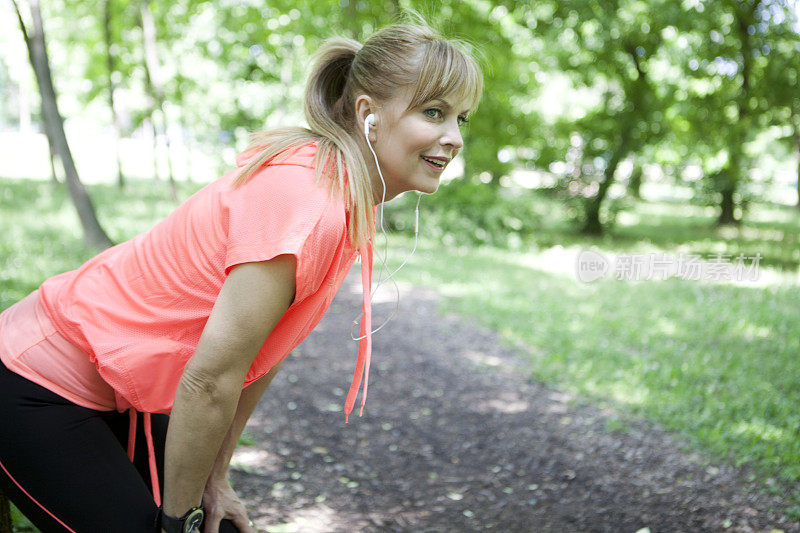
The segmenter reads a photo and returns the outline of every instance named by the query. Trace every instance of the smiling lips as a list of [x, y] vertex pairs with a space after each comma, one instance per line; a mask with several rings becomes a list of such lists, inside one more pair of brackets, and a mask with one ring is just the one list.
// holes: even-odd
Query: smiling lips
[[451, 158], [443, 157], [420, 156], [428, 165], [435, 169], [440, 171], [444, 169], [449, 162]]

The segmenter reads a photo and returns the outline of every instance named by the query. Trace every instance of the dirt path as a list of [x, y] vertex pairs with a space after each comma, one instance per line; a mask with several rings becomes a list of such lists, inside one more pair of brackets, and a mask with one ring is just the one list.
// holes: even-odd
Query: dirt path
[[[635, 532], [648, 526], [651, 533], [685, 531], [798, 531], [798, 524], [783, 522], [775, 499], [749, 492], [745, 472], [721, 465], [707, 464], [703, 459], [679, 450], [679, 443], [659, 430], [639, 423], [623, 432], [608, 432], [604, 414], [590, 407], [575, 407], [567, 395], [536, 383], [529, 383], [513, 351], [500, 347], [496, 335], [457, 318], [439, 315], [436, 294], [418, 289], [404, 290], [400, 314], [375, 337], [369, 396], [364, 417], [353, 416], [346, 426], [341, 409], [355, 363], [355, 344], [347, 333], [359, 307], [360, 289], [354, 277], [349, 278], [320, 326], [284, 365], [246, 429], [258, 444], [238, 450], [233, 479], [259, 530], [286, 533], [379, 531], [462, 532], [490, 530], [502, 532]], [[376, 321], [388, 315], [393, 304], [375, 304]]]

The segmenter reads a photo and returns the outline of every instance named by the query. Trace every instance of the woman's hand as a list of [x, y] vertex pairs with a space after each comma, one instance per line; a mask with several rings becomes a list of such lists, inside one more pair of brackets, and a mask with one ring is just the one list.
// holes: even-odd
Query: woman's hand
[[226, 518], [232, 521], [241, 533], [256, 533], [248, 517], [246, 508], [236, 494], [227, 480], [223, 479], [209, 480], [205, 488], [202, 500], [206, 515], [203, 529], [204, 533], [218, 533], [221, 520]]

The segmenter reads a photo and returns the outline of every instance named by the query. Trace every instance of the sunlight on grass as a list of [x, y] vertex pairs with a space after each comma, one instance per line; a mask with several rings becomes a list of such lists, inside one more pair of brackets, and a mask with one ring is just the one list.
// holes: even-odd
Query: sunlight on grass
[[671, 336], [676, 334], [678, 330], [675, 321], [670, 319], [664, 318], [660, 318], [658, 321], [657, 328], [659, 334]]
[[[645, 388], [633, 386], [629, 383], [624, 384], [618, 382], [607, 388], [595, 388], [594, 393], [602, 393], [606, 392], [610, 394], [611, 398], [620, 404], [628, 406], [640, 406], [645, 404], [649, 396], [649, 391]], [[587, 388], [590, 392], [592, 390]]]
[[763, 420], [757, 420], [746, 422], [742, 421], [733, 426], [732, 431], [734, 434], [743, 436], [753, 440], [768, 441], [775, 441], [779, 442], [785, 438], [785, 430], [764, 422]]

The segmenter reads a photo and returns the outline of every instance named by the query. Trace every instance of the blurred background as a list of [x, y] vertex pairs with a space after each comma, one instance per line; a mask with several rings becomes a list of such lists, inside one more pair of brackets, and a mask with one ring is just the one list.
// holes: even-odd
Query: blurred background
[[[252, 130], [302, 122], [301, 97], [309, 56], [325, 37], [336, 34], [362, 39], [409, 7], [420, 11], [446, 35], [463, 38], [477, 47], [486, 71], [486, 95], [467, 130], [462, 161], [447, 178], [463, 177], [453, 189], [468, 188], [481, 208], [512, 191], [528, 201], [542, 191], [562, 199], [564, 214], [579, 229], [599, 235], [606, 226], [631, 219], [619, 216], [630, 199], [678, 196], [689, 203], [716, 208], [719, 222], [734, 223], [745, 217], [754, 200], [797, 206], [800, 165], [800, 47], [796, 0], [706, 2], [699, 0], [493, 2], [489, 1], [431, 2], [396, 1], [282, 2], [179, 2], [102, 0], [83, 2], [48, 0], [41, 5], [52, 76], [69, 144], [82, 182], [124, 184], [126, 178], [207, 182], [229, 168]], [[38, 88], [13, 3], [0, 6], [0, 176], [45, 179], [64, 174], [57, 157], [51, 168]], [[515, 245], [534, 229], [535, 209], [459, 233], [458, 238]], [[23, 20], [33, 34], [29, 2], [19, 2]]]
[[[147, 230], [193, 191], [231, 168], [253, 130], [302, 123], [302, 92], [310, 56], [325, 38], [335, 34], [362, 40], [409, 8], [417, 10], [447, 37], [458, 37], [472, 44], [485, 71], [485, 95], [464, 129], [465, 149], [443, 178], [439, 193], [422, 198], [420, 246], [402, 280], [438, 287], [450, 310], [475, 317], [523, 347], [531, 362], [531, 377], [574, 391], [633, 416], [642, 415], [686, 436], [700, 447], [739, 464], [753, 464], [767, 489], [786, 494], [788, 514], [800, 520], [800, 313], [798, 309], [800, 250], [800, 28], [798, 0], [542, 0], [523, 2], [492, 0], [275, 1], [237, 0], [167, 2], [159, 0], [13, 0], [0, 6], [0, 309], [20, 299], [50, 275], [75, 267], [101, 248]], [[588, 247], [610, 258], [624, 254], [662, 254], [732, 261], [738, 257], [759, 268], [758, 280], [605, 279], [589, 285], [576, 279], [575, 258]], [[414, 195], [393, 200], [386, 211], [396, 261], [411, 247]], [[45, 39], [50, 73], [45, 73], [40, 41]]]

